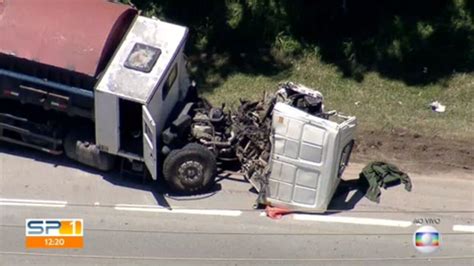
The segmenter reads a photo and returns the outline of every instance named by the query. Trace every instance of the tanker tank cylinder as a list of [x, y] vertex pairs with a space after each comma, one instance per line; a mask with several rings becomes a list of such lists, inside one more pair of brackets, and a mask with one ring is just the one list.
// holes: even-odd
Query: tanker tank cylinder
[[[83, 1], [57, 0], [30, 1], [0, 0], [0, 63], [0, 68], [12, 69], [22, 74], [29, 75], [75, 87], [79, 86], [81, 89], [92, 90], [99, 73], [103, 72], [106, 66], [138, 14], [137, 10], [127, 5], [110, 3], [109, 1], [88, 1], [84, 5]], [[139, 55], [139, 59], [146, 60], [148, 55]], [[27, 35], [29, 41], [24, 41]]]

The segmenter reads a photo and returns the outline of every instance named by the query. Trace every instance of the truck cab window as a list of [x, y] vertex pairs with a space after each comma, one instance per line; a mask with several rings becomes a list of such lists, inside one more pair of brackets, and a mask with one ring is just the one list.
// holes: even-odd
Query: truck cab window
[[176, 63], [172, 68], [166, 81], [164, 85], [163, 86], [163, 90], [162, 99], [164, 100], [167, 96], [175, 81], [177, 77], [178, 68]]
[[152, 69], [161, 54], [161, 50], [157, 48], [147, 45], [139, 43], [136, 43], [133, 48], [126, 60], [124, 64], [125, 67], [147, 73], [151, 72]]

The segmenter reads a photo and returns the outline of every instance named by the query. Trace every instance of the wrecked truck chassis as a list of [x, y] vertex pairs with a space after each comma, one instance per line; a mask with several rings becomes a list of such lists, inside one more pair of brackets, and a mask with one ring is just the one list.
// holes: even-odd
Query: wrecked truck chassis
[[[184, 145], [191, 142], [200, 144], [212, 152], [219, 161], [233, 161], [239, 164], [241, 173], [259, 193], [256, 205], [266, 205], [283, 206], [293, 208], [310, 208], [315, 211], [325, 211], [349, 160], [354, 142], [353, 137], [356, 125], [355, 117], [339, 115], [335, 111], [325, 112], [321, 93], [297, 84], [289, 82], [281, 84], [277, 92], [272, 94], [265, 94], [260, 101], [241, 101], [236, 111], [224, 112], [224, 107], [214, 107], [204, 99], [198, 99], [186, 106], [178, 117], [163, 134], [163, 142], [167, 145]], [[165, 146], [164, 151], [176, 148]]]

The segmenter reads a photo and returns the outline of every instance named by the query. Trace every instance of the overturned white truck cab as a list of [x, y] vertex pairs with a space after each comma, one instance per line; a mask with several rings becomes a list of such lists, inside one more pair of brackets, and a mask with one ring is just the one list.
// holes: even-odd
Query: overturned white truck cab
[[309, 114], [286, 103], [278, 103], [274, 106], [271, 138], [272, 144], [272, 150], [270, 160], [270, 174], [268, 180], [267, 200], [271, 205], [295, 208], [309, 208], [314, 211], [325, 212], [341, 179], [344, 170], [348, 163], [354, 142], [354, 135], [356, 127], [356, 118], [335, 114], [328, 119], [323, 118]]
[[325, 212], [341, 179], [343, 172], [348, 164], [353, 145], [357, 121], [354, 116], [345, 116], [334, 111], [325, 112], [322, 93], [304, 86], [289, 82], [280, 84], [279, 90], [268, 99], [256, 105], [249, 103], [244, 103], [244, 110], [251, 113], [259, 106], [264, 106], [262, 114], [240, 115], [235, 119], [236, 123], [242, 125], [239, 129], [239, 145], [246, 148], [237, 148], [237, 155], [243, 163], [243, 169], [244, 175], [260, 193], [257, 203], [293, 209], [309, 209], [316, 212]]

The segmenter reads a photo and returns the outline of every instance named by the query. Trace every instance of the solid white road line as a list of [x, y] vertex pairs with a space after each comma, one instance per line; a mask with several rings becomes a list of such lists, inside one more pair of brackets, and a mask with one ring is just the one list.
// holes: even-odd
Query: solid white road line
[[61, 201], [41, 200], [20, 199], [14, 199], [0, 198], [0, 206], [19, 206], [46, 207], [50, 207], [61, 208], [66, 207], [67, 203], [66, 201]]
[[138, 208], [142, 208], [163, 209], [168, 209], [158, 205], [148, 205], [132, 204], [115, 204], [115, 207], [121, 207], [119, 208], [125, 207]]
[[412, 225], [411, 221], [392, 220], [384, 219], [365, 218], [353, 217], [330, 216], [322, 215], [298, 214], [294, 214], [292, 218], [296, 220], [307, 221], [315, 221], [322, 222], [341, 223], [352, 224], [371, 225], [380, 226], [401, 227], [408, 227]]
[[179, 214], [207, 215], [222, 216], [227, 216], [236, 217], [241, 215], [243, 211], [235, 210], [230, 210], [196, 209], [168, 209], [160, 207], [148, 205], [138, 205], [120, 204], [116, 204], [114, 209], [122, 211], [150, 212], [160, 213]]
[[473, 232], [474, 234], [474, 226], [472, 225], [453, 225], [453, 226], [452, 230], [454, 231], [467, 232]]

